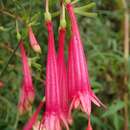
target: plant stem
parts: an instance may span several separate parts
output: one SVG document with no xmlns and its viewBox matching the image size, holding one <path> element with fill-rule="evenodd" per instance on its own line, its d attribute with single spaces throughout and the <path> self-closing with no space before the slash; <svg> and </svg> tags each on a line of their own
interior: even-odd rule
<svg viewBox="0 0 130 130">
<path fill-rule="evenodd" d="M 123 0 L 124 4 L 125 11 L 124 14 L 124 57 L 126 60 L 127 61 L 128 61 L 129 53 L 129 17 L 127 4 L 125 0 Z"/>
<path fill-rule="evenodd" d="M 128 130 L 128 122 L 129 116 L 128 112 L 129 114 L 128 109 L 128 77 L 129 79 L 128 74 L 128 65 L 129 49 L 129 17 L 128 8 L 126 0 L 119 0 L 118 3 L 117 2 L 119 8 L 124 10 L 123 18 L 121 22 L 123 23 L 123 29 L 122 29 L 124 40 L 123 45 L 124 43 L 124 52 L 125 68 L 124 82 L 123 86 L 124 84 L 123 90 L 125 90 L 123 93 L 123 99 L 125 104 L 124 111 L 124 130 Z"/>
<path fill-rule="evenodd" d="M 71 4 L 75 4 L 79 1 L 77 0 L 75 0 L 71 2 Z"/>
<path fill-rule="evenodd" d="M 125 104 L 124 113 L 125 121 L 124 126 L 124 130 L 128 130 L 128 117 L 129 119 L 128 114 L 129 116 L 128 111 L 128 90 L 127 92 L 128 86 L 128 64 L 129 50 L 129 18 L 128 9 L 127 5 L 126 0 L 122 0 L 125 11 L 124 14 L 124 53 L 125 63 L 126 69 L 126 73 L 124 77 L 124 81 L 125 85 L 127 88 L 126 87 L 126 92 L 124 94 L 124 98 L 123 96 Z"/>
<path fill-rule="evenodd" d="M 2 77 L 6 70 L 13 57 L 14 56 L 16 51 L 17 51 L 18 48 L 20 43 L 19 43 L 14 50 L 12 54 L 9 58 L 3 69 L 0 74 L 0 77 Z"/>
<path fill-rule="evenodd" d="M 49 0 L 45 0 L 45 11 L 44 16 L 45 14 L 45 21 L 48 22 L 46 21 L 51 21 L 51 15 L 49 11 Z"/>
<path fill-rule="evenodd" d="M 20 17 L 14 14 L 9 12 L 9 11 L 4 10 L 6 9 L 2 10 L 4 9 L 0 9 L 0 13 L 1 13 L 12 18 L 13 19 L 18 20 L 24 24 L 26 24 L 26 22 Z"/>
<path fill-rule="evenodd" d="M 0 43 L 0 48 L 1 48 L 9 52 L 13 53 L 14 50 L 10 47 L 7 45 L 5 44 L 7 43 Z M 16 56 L 19 57 L 20 57 L 20 54 L 19 53 L 15 53 Z"/>
<path fill-rule="evenodd" d="M 93 3 L 87 4 L 85 5 L 80 7 L 76 7 L 75 10 L 77 9 L 80 10 L 87 10 L 91 9 L 96 6 L 95 2 L 91 2 Z"/>
<path fill-rule="evenodd" d="M 65 9 L 63 1 L 61 4 L 61 19 L 65 19 Z"/>
<path fill-rule="evenodd" d="M 45 9 L 46 13 L 49 13 L 49 0 L 45 0 Z"/>
<path fill-rule="evenodd" d="M 63 0 L 61 0 L 61 9 L 60 13 L 61 11 L 60 16 L 60 27 L 62 28 L 66 28 L 66 24 L 65 13 L 65 8 Z"/>
<path fill-rule="evenodd" d="M 16 115 L 16 120 L 14 124 L 14 129 L 17 129 L 17 127 L 19 119 L 19 114 L 17 110 Z"/>
</svg>

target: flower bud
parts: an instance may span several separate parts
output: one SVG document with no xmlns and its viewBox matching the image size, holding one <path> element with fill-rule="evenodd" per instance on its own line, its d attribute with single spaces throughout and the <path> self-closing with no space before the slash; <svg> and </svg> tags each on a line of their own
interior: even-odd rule
<svg viewBox="0 0 130 130">
<path fill-rule="evenodd" d="M 41 49 L 39 44 L 38 43 L 34 34 L 31 26 L 29 27 L 28 28 L 28 32 L 30 44 L 33 50 L 38 53 L 41 53 Z"/>
</svg>

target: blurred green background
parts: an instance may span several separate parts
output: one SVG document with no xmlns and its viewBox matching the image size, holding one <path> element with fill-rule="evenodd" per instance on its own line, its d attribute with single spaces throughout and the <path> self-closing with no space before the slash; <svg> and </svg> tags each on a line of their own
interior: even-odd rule
<svg viewBox="0 0 130 130">
<path fill-rule="evenodd" d="M 129 99 L 130 87 L 130 83 L 128 79 L 130 70 L 130 61 L 128 43 L 129 45 L 129 33 L 130 27 L 128 28 L 130 21 L 130 4 L 129 0 L 92 0 L 96 3 L 96 7 L 91 12 L 97 12 L 98 16 L 93 18 L 85 17 L 81 15 L 77 15 L 79 26 L 87 57 L 88 61 L 90 77 L 93 89 L 103 103 L 107 105 L 108 109 L 98 108 L 93 105 L 92 108 L 92 120 L 93 130 L 130 130 L 130 120 L 129 116 L 130 104 Z M 32 112 L 34 111 L 42 98 L 44 94 L 44 86 L 43 82 L 45 79 L 45 71 L 47 48 L 47 32 L 44 25 L 44 1 L 32 0 L 0 0 L 0 74 L 0 81 L 3 81 L 4 86 L 0 88 L 0 130 L 21 130 L 25 123 L 28 119 L 31 114 L 20 117 L 17 111 L 17 106 L 19 95 L 19 90 L 21 86 L 22 75 L 20 54 L 18 49 L 15 54 L 14 51 L 18 44 L 18 41 L 16 37 L 16 21 L 18 22 L 21 35 L 24 40 L 26 49 L 32 69 L 33 79 L 36 91 L 36 97 Z M 42 49 L 42 54 L 38 55 L 30 48 L 27 32 L 27 25 L 31 23 L 32 27 Z M 74 122 L 70 129 L 74 130 L 85 130 L 87 125 L 87 117 L 81 112 L 77 110 L 73 114 L 74 118 Z M 53 16 L 54 28 L 55 36 L 55 40 L 57 43 L 59 20 L 59 16 Z M 50 0 L 50 9 L 53 13 L 59 9 L 59 0 Z M 88 3 L 93 2 L 88 0 L 81 0 L 74 6 L 77 7 L 82 6 Z M 69 35 L 69 28 L 70 30 L 69 22 L 67 22 L 67 29 L 68 31 L 66 41 L 66 53 L 67 55 L 67 50 Z M 14 54 L 10 61 L 8 59 Z"/>
</svg>

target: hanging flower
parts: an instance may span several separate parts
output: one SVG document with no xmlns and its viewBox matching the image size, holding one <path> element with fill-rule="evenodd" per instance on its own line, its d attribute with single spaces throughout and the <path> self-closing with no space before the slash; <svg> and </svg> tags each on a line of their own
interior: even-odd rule
<svg viewBox="0 0 130 130">
<path fill-rule="evenodd" d="M 69 2 L 67 2 L 66 6 L 70 19 L 72 32 L 71 37 L 71 41 L 70 46 L 71 46 L 69 50 L 69 61 L 68 63 L 70 66 L 68 70 L 68 73 L 70 77 L 68 83 L 69 81 L 70 87 L 68 88 L 70 88 L 72 84 L 72 88 L 70 90 L 70 95 L 72 98 L 72 102 L 70 107 L 70 111 L 74 108 L 78 108 L 76 107 L 80 106 L 81 110 L 86 113 L 88 114 L 88 130 L 92 129 L 91 126 L 90 122 L 91 106 L 91 102 L 92 102 L 98 106 L 99 108 L 102 104 L 103 105 L 99 99 L 96 96 L 93 91 L 92 91 L 90 82 L 89 77 L 87 65 L 86 59 L 83 48 L 82 42 L 81 40 L 79 31 L 76 17 L 74 13 L 74 10 L 72 4 Z"/>
<path fill-rule="evenodd" d="M 21 39 L 20 43 L 19 47 L 20 47 L 22 62 L 23 68 L 22 66 L 23 70 L 23 80 L 22 85 L 20 91 L 20 97 L 18 107 L 20 115 L 21 114 L 23 114 L 27 112 L 28 110 L 29 112 L 32 106 L 32 102 L 33 104 L 35 94 L 33 85 L 32 80 L 30 69 L 28 63 L 27 58 L 23 44 L 23 42 Z"/>
<path fill-rule="evenodd" d="M 28 33 L 31 47 L 32 47 L 35 52 L 40 53 L 41 53 L 41 49 L 39 43 L 38 43 L 36 38 L 34 34 L 31 26 L 29 26 L 28 29 Z"/>
<path fill-rule="evenodd" d="M 65 118 L 63 112 L 62 114 L 61 105 L 60 94 L 60 90 L 58 81 L 58 77 L 57 62 L 55 48 L 54 41 L 53 26 L 51 20 L 47 20 L 49 21 L 46 21 L 46 24 L 48 32 L 48 53 L 47 60 L 46 77 L 46 89 L 45 93 L 46 101 L 46 109 L 41 123 L 42 125 L 40 126 L 41 130 L 45 130 L 43 129 L 50 130 L 61 130 L 61 125 L 64 124 L 67 129 L 69 129 Z"/>
<path fill-rule="evenodd" d="M 78 43 L 76 38 L 77 37 L 72 35 L 71 48 L 70 52 L 72 56 L 70 57 L 72 57 L 70 63 L 71 61 L 71 66 L 72 70 L 71 70 L 73 77 L 70 78 L 72 79 L 68 79 L 69 81 L 67 82 L 73 82 L 73 87 L 72 87 L 70 92 L 71 94 L 70 96 L 73 98 L 72 103 L 70 108 L 72 109 L 72 105 L 73 106 L 76 108 L 81 102 L 81 109 L 85 112 L 90 116 L 91 112 L 91 101 L 95 103 L 98 106 L 103 105 L 100 100 L 96 97 L 91 88 L 88 72 L 86 60 L 82 52 L 82 50 L 79 46 L 75 46 L 79 44 Z M 80 50 L 78 50 L 79 48 Z M 73 65 L 73 69 L 72 67 Z"/>
</svg>

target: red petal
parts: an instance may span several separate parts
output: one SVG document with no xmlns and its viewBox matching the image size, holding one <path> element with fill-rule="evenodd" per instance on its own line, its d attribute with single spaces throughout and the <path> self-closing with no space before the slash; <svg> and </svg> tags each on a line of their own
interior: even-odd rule
<svg viewBox="0 0 130 130">
<path fill-rule="evenodd" d="M 31 129 L 36 121 L 39 113 L 41 109 L 44 104 L 44 103 L 45 102 L 41 101 L 37 109 L 33 115 L 29 120 L 23 129 L 24 130 L 31 130 Z"/>
<path fill-rule="evenodd" d="M 86 130 L 92 130 L 91 121 L 90 120 L 90 116 L 88 119 L 88 126 Z"/>
</svg>

